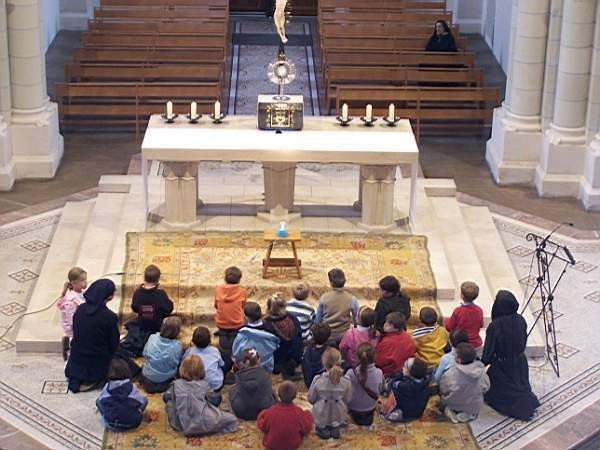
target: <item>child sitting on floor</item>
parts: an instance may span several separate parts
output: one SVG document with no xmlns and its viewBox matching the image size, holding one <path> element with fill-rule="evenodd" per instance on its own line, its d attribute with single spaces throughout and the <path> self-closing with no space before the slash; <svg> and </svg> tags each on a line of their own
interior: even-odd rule
<svg viewBox="0 0 600 450">
<path fill-rule="evenodd" d="M 479 286 L 475 283 L 470 281 L 466 281 L 461 284 L 461 305 L 455 308 L 450 318 L 445 321 L 445 327 L 449 333 L 456 329 L 461 329 L 466 331 L 469 336 L 469 342 L 475 350 L 477 355 L 481 357 L 483 346 L 483 342 L 480 336 L 481 329 L 484 325 L 483 314 L 483 309 L 474 303 L 479 294 Z"/>
<path fill-rule="evenodd" d="M 295 450 L 301 445 L 304 437 L 308 435 L 312 428 L 312 414 L 308 411 L 304 411 L 293 403 L 294 398 L 296 397 L 297 391 L 295 384 L 290 381 L 284 381 L 280 386 L 278 390 L 280 402 L 261 412 L 258 417 L 257 422 L 257 426 L 264 434 L 262 442 L 265 448 L 271 450 Z"/>
<path fill-rule="evenodd" d="M 128 365 L 125 360 L 118 358 L 111 359 L 108 375 L 108 381 L 104 386 L 95 404 L 102 415 L 106 427 L 113 430 L 118 431 L 130 430 L 139 426 L 142 421 L 143 416 L 143 412 L 147 405 L 148 401 L 131 381 L 131 373 Z"/>
<path fill-rule="evenodd" d="M 233 343 L 232 350 L 233 358 L 239 368 L 242 363 L 242 354 L 245 349 L 252 348 L 256 349 L 260 357 L 260 363 L 269 373 L 273 373 L 274 363 L 274 353 L 279 346 L 280 340 L 276 335 L 266 330 L 262 318 L 262 313 L 260 305 L 254 302 L 247 302 L 244 306 L 244 312 L 246 320 L 246 325 L 239 330 Z"/>
<path fill-rule="evenodd" d="M 163 320 L 173 312 L 173 303 L 169 298 L 165 291 L 159 287 L 161 272 L 159 268 L 155 265 L 151 264 L 145 268 L 144 275 L 144 281 L 135 291 L 133 295 L 131 307 L 133 311 L 137 313 L 139 325 L 142 331 L 148 336 L 159 331 Z"/>
<path fill-rule="evenodd" d="M 240 368 L 235 374 L 236 383 L 231 388 L 229 396 L 231 407 L 236 416 L 245 420 L 255 420 L 260 412 L 274 404 L 275 400 L 272 385 L 271 374 L 260 366 L 260 357 L 258 353 L 255 349 L 252 348 L 243 350 L 242 354 Z"/>
<path fill-rule="evenodd" d="M 302 369 L 304 382 L 308 390 L 315 376 L 325 371 L 322 364 L 322 356 L 325 350 L 328 348 L 327 343 L 330 337 L 330 329 L 328 325 L 323 323 L 318 324 L 314 324 L 311 329 L 312 339 L 305 349 L 302 360 Z"/>
<path fill-rule="evenodd" d="M 144 358 L 144 363 L 142 370 L 141 382 L 146 392 L 150 393 L 163 392 L 167 390 L 172 381 L 175 377 L 182 355 L 182 346 L 178 339 L 181 327 L 181 319 L 175 316 L 171 316 L 164 319 L 159 333 L 152 334 L 149 338 L 144 348 L 143 354 Z"/>
<path fill-rule="evenodd" d="M 364 342 L 368 342 L 375 348 L 379 342 L 380 334 L 375 328 L 376 313 L 372 308 L 364 307 L 359 310 L 359 323 L 356 328 L 352 327 L 345 333 L 340 343 L 339 349 L 345 362 L 345 367 L 356 367 L 359 362 L 357 358 L 357 350 L 359 345 Z"/>
<path fill-rule="evenodd" d="M 62 354 L 65 361 L 68 359 L 68 354 L 70 347 L 70 342 L 73 337 L 73 317 L 79 305 L 85 302 L 83 292 L 87 287 L 87 272 L 79 267 L 73 267 L 69 271 L 67 276 L 68 280 L 65 284 L 59 300 L 57 306 L 61 314 L 61 323 L 64 335 L 62 339 Z"/>
<path fill-rule="evenodd" d="M 302 281 L 293 288 L 293 299 L 288 301 L 286 307 L 287 312 L 298 319 L 302 332 L 302 339 L 304 344 L 307 344 L 311 336 L 310 330 L 315 320 L 315 309 L 308 303 L 307 299 L 310 293 L 310 289 L 306 283 Z"/>
<path fill-rule="evenodd" d="M 414 342 L 411 336 L 406 332 L 405 319 L 402 313 L 397 312 L 393 312 L 388 314 L 383 328 L 384 334 L 376 348 L 376 364 L 383 372 L 385 378 L 392 378 L 401 374 L 404 364 L 408 358 L 414 357 L 416 350 Z"/>
<path fill-rule="evenodd" d="M 387 315 L 392 312 L 401 312 L 407 322 L 411 316 L 411 311 L 410 298 L 401 292 L 401 286 L 399 280 L 395 277 L 390 275 L 382 278 L 379 282 L 379 293 L 380 297 L 376 304 L 375 309 L 377 317 L 376 322 L 376 328 L 383 333 L 383 328 Z"/>
<path fill-rule="evenodd" d="M 476 358 L 476 352 L 469 343 L 459 343 L 455 349 L 455 365 L 448 369 L 442 376 L 439 387 L 441 402 L 445 415 L 454 423 L 471 421 L 476 418 L 483 403 L 485 394 L 491 385 L 483 363 Z"/>
<path fill-rule="evenodd" d="M 427 375 L 427 364 L 423 361 L 417 358 L 410 358 L 405 364 L 402 375 L 395 379 L 391 384 L 392 394 L 389 399 L 393 405 L 392 411 L 386 411 L 386 419 L 394 422 L 403 421 L 420 418 L 423 414 L 428 402 L 430 394 L 428 386 L 429 382 Z"/>
<path fill-rule="evenodd" d="M 350 327 L 356 323 L 359 306 L 356 297 L 344 289 L 346 281 L 344 272 L 341 269 L 335 268 L 328 271 L 328 276 L 332 290 L 322 295 L 316 313 L 315 322 L 329 324 L 331 331 L 331 344 L 337 347 L 344 334 Z"/>
<path fill-rule="evenodd" d="M 322 361 L 326 372 L 318 375 L 314 378 L 307 395 L 307 399 L 313 406 L 312 412 L 315 425 L 316 433 L 320 438 L 325 439 L 333 438 L 340 439 L 340 427 L 346 422 L 347 410 L 347 405 L 352 397 L 352 390 L 350 380 L 343 377 L 343 372 L 340 366 L 341 362 L 341 355 L 337 349 L 330 347 L 323 354 Z"/>
<path fill-rule="evenodd" d="M 179 370 L 180 376 L 163 395 L 169 425 L 177 431 L 182 432 L 186 436 L 200 435 L 213 433 L 234 432 L 238 429 L 238 421 L 233 414 L 221 410 L 208 401 L 212 390 L 205 379 L 205 372 L 201 357 L 190 355 L 183 360 Z"/>
<path fill-rule="evenodd" d="M 194 330 L 192 338 L 192 346 L 185 351 L 183 358 L 193 354 L 198 356 L 202 359 L 205 370 L 205 378 L 210 387 L 216 391 L 220 390 L 223 385 L 223 381 L 224 377 L 222 369 L 224 365 L 221 355 L 217 348 L 210 345 L 211 341 L 210 331 L 207 327 L 201 326 Z"/>
<path fill-rule="evenodd" d="M 242 277 L 242 271 L 233 265 L 225 270 L 225 283 L 216 288 L 214 306 L 216 310 L 215 319 L 215 324 L 219 330 L 215 333 L 219 338 L 219 348 L 225 365 L 223 371 L 227 373 L 231 370 L 232 364 L 232 346 L 238 331 L 244 324 L 244 318 L 243 307 L 246 302 L 247 297 L 246 290 L 239 285 Z"/>
<path fill-rule="evenodd" d="M 374 415 L 383 381 L 383 374 L 381 370 L 375 366 L 374 362 L 375 358 L 375 348 L 368 342 L 363 342 L 358 347 L 356 353 L 356 358 L 359 363 L 358 367 L 351 368 L 346 372 L 345 377 L 351 381 L 352 387 L 352 397 L 348 405 L 350 415 L 357 425 L 368 426 L 372 425 Z"/>
<path fill-rule="evenodd" d="M 449 334 L 449 340 L 452 350 L 449 352 L 443 355 L 438 366 L 434 369 L 432 376 L 431 383 L 435 385 L 439 384 L 442 376 L 448 369 L 454 365 L 455 361 L 455 352 L 454 350 L 459 343 L 468 343 L 469 340 L 467 332 L 463 330 L 455 330 Z"/>
<path fill-rule="evenodd" d="M 412 334 L 416 348 L 416 356 L 429 365 L 427 370 L 431 370 L 439 364 L 441 358 L 444 354 L 444 350 L 448 341 L 448 333 L 444 327 L 440 327 L 437 323 L 438 318 L 437 313 L 432 307 L 424 307 L 420 309 L 419 318 L 424 327 L 413 329 Z"/>
</svg>

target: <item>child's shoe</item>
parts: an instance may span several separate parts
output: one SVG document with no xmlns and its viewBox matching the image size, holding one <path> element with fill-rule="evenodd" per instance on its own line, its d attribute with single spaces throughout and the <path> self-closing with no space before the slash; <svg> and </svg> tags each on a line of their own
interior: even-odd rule
<svg viewBox="0 0 600 450">
<path fill-rule="evenodd" d="M 315 431 L 316 431 L 317 436 L 321 438 L 326 440 L 330 438 L 331 436 L 330 430 L 327 428 L 322 428 L 316 427 Z"/>
<path fill-rule="evenodd" d="M 340 431 L 339 427 L 330 427 L 330 434 L 332 438 L 336 439 L 340 439 L 341 435 L 340 436 Z"/>
</svg>

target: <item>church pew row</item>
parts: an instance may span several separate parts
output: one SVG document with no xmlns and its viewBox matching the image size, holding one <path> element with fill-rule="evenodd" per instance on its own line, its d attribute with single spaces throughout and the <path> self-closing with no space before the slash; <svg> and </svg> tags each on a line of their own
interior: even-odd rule
<svg viewBox="0 0 600 450">
<path fill-rule="evenodd" d="M 402 86 L 417 85 L 421 83 L 434 83 L 448 85 L 471 87 L 483 87 L 484 74 L 482 69 L 446 68 L 393 67 L 371 67 L 349 66 L 329 66 L 325 76 L 325 102 L 327 113 L 331 113 L 331 108 L 335 107 L 338 89 L 344 85 L 358 85 L 362 84 L 377 85 L 387 85 Z"/>
<path fill-rule="evenodd" d="M 214 34 L 210 35 L 206 34 L 201 36 L 195 35 L 173 35 L 153 34 L 149 35 L 132 33 L 128 34 L 117 34 L 109 32 L 104 33 L 100 32 L 83 32 L 81 38 L 81 44 L 85 47 L 91 46 L 130 47 L 142 47 L 146 48 L 150 47 L 189 48 L 199 48 L 226 47 L 227 43 L 226 35 Z"/>
<path fill-rule="evenodd" d="M 365 8 L 387 10 L 437 10 L 446 11 L 446 1 L 430 1 L 408 0 L 371 0 L 367 3 L 363 0 L 319 0 L 318 4 L 318 8 Z"/>
<path fill-rule="evenodd" d="M 322 24 L 319 30 L 320 35 L 326 35 L 332 37 L 344 37 L 349 35 L 359 37 L 367 37 L 385 35 L 394 38 L 404 36 L 413 36 L 430 37 L 433 32 L 433 28 L 430 23 L 425 24 L 415 23 L 405 23 L 400 26 L 395 23 L 374 23 L 370 22 L 366 23 L 358 23 L 354 22 L 346 23 L 335 23 L 327 22 Z M 453 36 L 458 36 L 460 31 L 460 27 L 457 23 L 450 26 Z"/>
<path fill-rule="evenodd" d="M 226 49 L 222 47 L 202 48 L 195 49 L 177 48 L 142 48 L 136 49 L 112 47 L 87 47 L 83 48 L 76 48 L 73 53 L 74 62 L 121 63 L 133 63 L 137 62 L 175 64 L 173 63 L 188 64 L 218 62 L 224 62 L 226 54 Z"/>
<path fill-rule="evenodd" d="M 348 49 L 383 50 L 425 50 L 429 37 L 423 37 L 405 36 L 393 37 L 384 35 L 367 37 L 355 36 L 349 35 L 345 37 L 331 37 L 327 35 L 321 35 L 321 49 L 328 48 Z M 466 47 L 467 38 L 456 38 L 456 45 L 459 50 L 464 50 Z"/>
<path fill-rule="evenodd" d="M 229 15 L 228 9 L 215 6 L 216 7 L 179 8 L 171 9 L 155 8 L 151 7 L 147 8 L 116 9 L 94 8 L 94 18 L 99 19 L 125 20 L 146 19 L 179 20 L 202 19 L 219 19 L 221 20 L 228 19 Z"/>
<path fill-rule="evenodd" d="M 184 65 L 154 64 L 140 63 L 134 64 L 130 63 L 116 64 L 89 63 L 85 64 L 72 63 L 65 65 L 65 82 L 108 81 L 137 81 L 144 82 L 159 81 L 166 82 L 170 81 L 185 82 L 217 81 L 224 79 L 224 63 L 215 63 Z"/>
<path fill-rule="evenodd" d="M 389 103 L 394 103 L 396 107 L 396 114 L 403 118 L 409 118 L 415 129 L 416 140 L 420 140 L 422 127 L 447 130 L 482 128 L 491 125 L 493 108 L 499 105 L 500 99 L 500 88 L 434 87 L 392 87 L 363 85 L 359 86 L 341 85 L 337 90 L 336 112 L 339 114 L 342 104 L 348 104 L 351 115 L 362 116 L 365 112 L 365 104 L 372 104 L 374 117 L 387 115 Z"/>
<path fill-rule="evenodd" d="M 76 128 L 97 128 L 99 124 L 117 129 L 130 129 L 135 127 L 137 141 L 150 115 L 164 112 L 166 101 L 173 101 L 175 113 L 184 114 L 189 112 L 189 104 L 196 100 L 199 113 L 208 113 L 213 111 L 215 100 L 222 98 L 222 85 L 220 81 L 199 83 L 56 83 L 55 88 L 55 96 L 59 106 L 59 114 L 60 126 L 63 131 Z"/>
<path fill-rule="evenodd" d="M 431 24 L 432 29 L 436 20 L 444 20 L 450 24 L 452 21 L 452 12 L 437 11 L 415 12 L 370 10 L 367 5 L 364 9 L 336 8 L 326 8 L 320 9 L 318 19 L 319 25 L 328 22 L 337 23 L 352 22 L 365 23 L 369 22 L 382 23 L 412 23 Z"/>
<path fill-rule="evenodd" d="M 160 20 L 156 20 L 120 21 L 115 21 L 108 19 L 92 19 L 88 21 L 88 31 L 104 33 L 108 32 L 113 33 L 161 34 L 170 35 L 179 35 L 183 34 L 188 35 L 194 35 L 217 34 L 226 35 L 229 31 L 229 22 L 226 20 L 203 20 L 187 21 L 169 22 Z"/>
<path fill-rule="evenodd" d="M 228 7 L 229 3 L 229 0 L 101 0 L 100 7 L 128 7 L 126 8 L 135 7 L 174 7 L 208 5 L 220 5 Z"/>
</svg>

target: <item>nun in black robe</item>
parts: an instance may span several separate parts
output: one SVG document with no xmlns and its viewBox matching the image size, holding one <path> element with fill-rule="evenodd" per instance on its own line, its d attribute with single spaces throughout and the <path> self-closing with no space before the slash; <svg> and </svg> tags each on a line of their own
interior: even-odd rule
<svg viewBox="0 0 600 450">
<path fill-rule="evenodd" d="M 501 289 L 497 294 L 492 309 L 492 320 L 487 328 L 482 360 L 484 364 L 489 365 L 487 372 L 491 387 L 484 397 L 486 402 L 499 413 L 522 420 L 528 420 L 532 418 L 535 410 L 540 404 L 536 396 L 532 391 L 529 380 L 528 363 L 524 353 L 527 340 L 527 324 L 524 318 L 518 313 L 519 303 L 511 292 Z"/>
<path fill-rule="evenodd" d="M 65 374 L 68 379 L 68 388 L 74 393 L 79 392 L 81 384 L 88 384 L 100 388 L 106 379 L 110 362 L 117 349 L 119 342 L 118 316 L 105 305 L 113 297 L 115 290 L 115 285 L 110 279 L 99 279 L 91 284 L 84 294 L 85 302 L 79 306 L 73 317 L 73 336 L 70 354 L 65 370 Z"/>
</svg>

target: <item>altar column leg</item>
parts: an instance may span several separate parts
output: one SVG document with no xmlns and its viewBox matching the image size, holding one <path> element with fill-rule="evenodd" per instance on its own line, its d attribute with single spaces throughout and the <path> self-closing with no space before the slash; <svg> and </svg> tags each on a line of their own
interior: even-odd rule
<svg viewBox="0 0 600 450">
<path fill-rule="evenodd" d="M 275 162 L 263 162 L 264 184 L 265 205 L 264 207 L 266 212 L 270 213 L 273 219 L 281 218 L 283 220 L 290 220 L 289 213 L 293 210 L 294 204 L 295 173 L 296 167 L 296 163 Z"/>
<path fill-rule="evenodd" d="M 197 189 L 197 163 L 166 163 L 165 192 L 165 204 L 166 208 L 165 221 L 170 224 L 191 224 L 196 221 Z"/>
<path fill-rule="evenodd" d="M 396 166 L 361 166 L 364 177 L 362 185 L 362 217 L 359 226 L 363 229 L 385 231 L 390 230 L 396 227 L 394 220 L 394 189 L 396 177 Z"/>
</svg>

